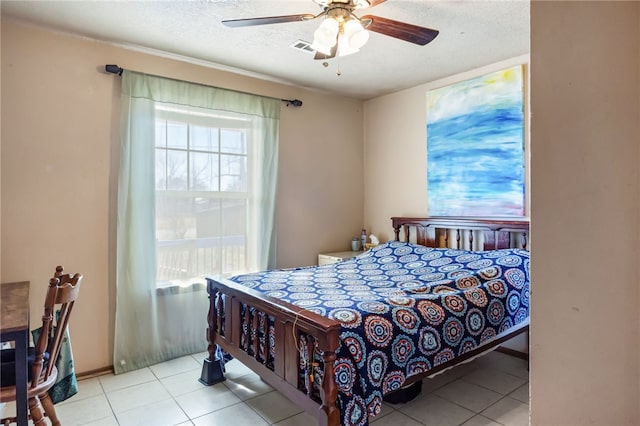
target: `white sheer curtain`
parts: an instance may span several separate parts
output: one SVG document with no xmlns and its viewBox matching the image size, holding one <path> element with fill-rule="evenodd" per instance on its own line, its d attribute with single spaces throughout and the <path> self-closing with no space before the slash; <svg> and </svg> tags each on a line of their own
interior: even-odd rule
<svg viewBox="0 0 640 426">
<path fill-rule="evenodd" d="M 230 113 L 239 114 L 250 126 L 250 144 L 249 172 L 246 227 L 245 270 L 260 270 L 274 267 L 274 221 L 280 100 L 127 71 L 123 72 L 121 98 L 122 106 L 120 165 L 118 185 L 116 305 L 114 351 L 114 368 L 116 373 L 126 372 L 188 354 L 206 350 L 206 317 L 208 306 L 207 294 L 203 286 L 176 287 L 173 291 L 159 291 L 157 283 L 156 218 L 156 122 L 159 104 L 170 105 L 179 109 L 185 107 L 208 111 L 211 116 L 226 116 Z M 212 265 L 208 274 L 223 273 L 218 266 Z M 224 234 L 224 223 L 217 228 Z"/>
</svg>

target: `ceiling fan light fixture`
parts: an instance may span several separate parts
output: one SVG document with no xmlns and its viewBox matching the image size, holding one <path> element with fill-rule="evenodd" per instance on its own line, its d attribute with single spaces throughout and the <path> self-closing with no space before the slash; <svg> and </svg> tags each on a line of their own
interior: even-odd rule
<svg viewBox="0 0 640 426">
<path fill-rule="evenodd" d="M 353 0 L 354 8 L 358 9 L 359 8 L 366 8 L 370 7 L 371 3 L 367 0 Z"/>
<path fill-rule="evenodd" d="M 354 47 L 350 45 L 349 41 L 345 34 L 341 33 L 338 37 L 338 43 L 336 55 L 339 57 L 346 56 L 358 52 L 359 48 Z"/>
<path fill-rule="evenodd" d="M 348 44 L 349 48 L 358 50 L 365 45 L 369 38 L 369 32 L 365 30 L 359 21 L 355 19 L 351 19 L 343 25 L 343 31 L 342 38 L 343 36 Z"/>
<path fill-rule="evenodd" d="M 322 7 L 326 7 L 335 4 L 342 4 L 347 5 L 351 3 L 353 6 L 353 8 L 366 8 L 371 6 L 371 2 L 368 0 L 313 0 L 314 2 Z"/>
<path fill-rule="evenodd" d="M 327 17 L 314 33 L 314 39 L 311 47 L 317 51 L 327 54 L 329 54 L 331 49 L 336 43 L 336 38 L 339 31 L 339 23 L 335 18 Z"/>
</svg>

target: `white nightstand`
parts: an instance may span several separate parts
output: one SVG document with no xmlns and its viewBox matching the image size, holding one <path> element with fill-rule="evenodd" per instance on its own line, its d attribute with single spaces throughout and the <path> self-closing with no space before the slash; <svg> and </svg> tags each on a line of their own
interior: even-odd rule
<svg viewBox="0 0 640 426">
<path fill-rule="evenodd" d="M 355 257 L 364 252 L 360 251 L 352 251 L 347 251 L 335 252 L 327 253 L 323 253 L 318 255 L 318 265 L 320 266 L 328 264 L 332 264 Z"/>
</svg>

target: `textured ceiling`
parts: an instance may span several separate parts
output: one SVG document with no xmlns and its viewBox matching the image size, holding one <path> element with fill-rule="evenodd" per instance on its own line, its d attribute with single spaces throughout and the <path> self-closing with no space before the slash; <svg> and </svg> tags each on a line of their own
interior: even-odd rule
<svg viewBox="0 0 640 426">
<path fill-rule="evenodd" d="M 311 54 L 291 47 L 298 39 L 311 42 L 320 20 L 228 29 L 220 20 L 321 12 L 321 8 L 311 0 L 301 0 L 115 1 L 15 1 L 1 0 L 2 16 L 14 17 L 54 29 L 128 46 L 143 47 L 204 61 L 214 67 L 241 69 L 283 82 L 363 99 L 367 99 L 411 87 L 510 58 L 529 53 L 529 0 L 484 1 L 440 0 L 389 0 L 372 8 L 357 10 L 356 15 L 370 14 L 439 30 L 439 36 L 425 47 L 372 32 L 367 44 L 358 53 L 329 61 L 326 67 Z"/>
</svg>

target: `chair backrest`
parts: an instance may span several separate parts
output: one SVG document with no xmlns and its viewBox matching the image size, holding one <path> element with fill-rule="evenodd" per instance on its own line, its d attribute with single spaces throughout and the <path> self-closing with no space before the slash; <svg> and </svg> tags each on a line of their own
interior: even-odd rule
<svg viewBox="0 0 640 426">
<path fill-rule="evenodd" d="M 41 332 L 35 345 L 35 358 L 32 366 L 31 387 L 35 387 L 39 381 L 50 376 L 55 365 L 68 323 L 71 312 L 79 292 L 82 275 L 78 273 L 73 275 L 65 274 L 62 266 L 57 266 L 54 277 L 50 279 L 45 300 Z M 49 361 L 43 375 L 44 352 L 49 352 Z M 54 314 L 58 317 L 54 328 L 53 322 Z"/>
</svg>

